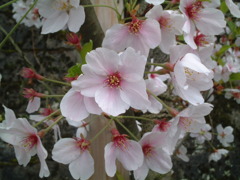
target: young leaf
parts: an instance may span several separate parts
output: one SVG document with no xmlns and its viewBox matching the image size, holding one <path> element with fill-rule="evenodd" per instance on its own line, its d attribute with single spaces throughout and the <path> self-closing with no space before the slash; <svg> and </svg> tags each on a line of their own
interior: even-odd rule
<svg viewBox="0 0 240 180">
<path fill-rule="evenodd" d="M 85 64 L 86 64 L 86 59 L 85 61 L 86 54 L 92 50 L 93 48 L 93 42 L 91 39 L 89 42 L 84 44 L 81 51 L 80 50 L 80 54 L 82 61 L 82 65 Z"/>
</svg>

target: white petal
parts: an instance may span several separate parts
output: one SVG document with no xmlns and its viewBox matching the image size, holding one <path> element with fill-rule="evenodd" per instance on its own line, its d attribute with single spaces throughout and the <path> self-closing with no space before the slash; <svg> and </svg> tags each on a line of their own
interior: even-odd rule
<svg viewBox="0 0 240 180">
<path fill-rule="evenodd" d="M 154 5 L 158 5 L 163 3 L 165 1 L 163 0 L 145 0 L 146 2 Z"/>
<path fill-rule="evenodd" d="M 82 154 L 77 159 L 70 163 L 69 168 L 70 172 L 74 179 L 88 179 L 93 175 L 94 171 L 94 161 L 88 150 L 83 151 L 85 152 L 80 153 Z"/>
<path fill-rule="evenodd" d="M 172 167 L 172 164 L 170 155 L 160 148 L 154 150 L 153 154 L 146 158 L 146 162 L 149 168 L 152 170 L 161 174 L 164 174 L 170 171 Z"/>
<path fill-rule="evenodd" d="M 37 152 L 37 154 L 39 158 L 41 166 L 39 174 L 40 178 L 47 177 L 51 174 L 50 173 L 47 165 L 46 162 L 47 155 L 48 155 L 46 150 L 43 146 L 41 141 L 39 137 L 38 136 Z"/>
<path fill-rule="evenodd" d="M 85 15 L 84 8 L 81 6 L 80 6 L 76 8 L 72 8 L 69 13 L 68 27 L 71 32 L 75 32 L 75 33 L 79 31 L 80 27 L 81 27 L 85 20 Z"/>
<path fill-rule="evenodd" d="M 31 158 L 31 155 L 25 151 L 26 150 L 18 146 L 14 146 L 15 153 L 17 161 L 18 161 L 19 165 L 23 165 L 25 168 L 26 166 L 29 162 Z"/>
<path fill-rule="evenodd" d="M 80 150 L 76 145 L 76 140 L 75 140 L 71 138 L 64 138 L 60 140 L 54 145 L 54 147 L 52 153 L 53 156 L 51 157 L 56 161 L 64 164 L 68 164 L 77 159 L 80 155 Z"/>
<path fill-rule="evenodd" d="M 129 105 L 127 104 L 121 99 L 119 89 L 115 88 L 106 87 L 102 87 L 96 92 L 96 96 L 95 99 L 100 108 L 105 112 L 111 115 L 116 116 L 120 114 L 125 112 L 129 107 Z"/>
<path fill-rule="evenodd" d="M 141 167 L 140 167 L 136 170 L 134 172 L 134 178 L 137 180 L 143 180 L 147 177 L 149 170 L 149 169 L 145 162 L 144 162 Z"/>
<path fill-rule="evenodd" d="M 100 115 L 102 112 L 101 108 L 99 107 L 94 98 L 88 97 L 84 97 L 84 103 L 86 108 L 89 113 L 94 114 Z"/>
<path fill-rule="evenodd" d="M 240 18 L 240 11 L 239 6 L 235 5 L 237 4 L 234 4 L 232 0 L 225 0 L 226 4 L 230 11 L 230 13 L 234 16 L 238 18 Z"/>
<path fill-rule="evenodd" d="M 86 109 L 83 98 L 84 98 L 81 94 L 80 92 L 73 90 L 75 89 L 70 89 L 64 96 L 60 104 L 60 106 L 61 112 L 64 117 L 67 117 L 67 120 L 71 120 L 68 122 L 73 125 L 75 125 L 71 123 L 73 122 L 79 123 L 89 115 L 89 114 Z"/>
<path fill-rule="evenodd" d="M 136 142 L 132 140 L 128 140 L 127 142 L 128 142 L 126 149 L 123 150 L 119 149 L 118 150 L 118 154 L 117 159 L 122 163 L 123 167 L 127 170 L 135 170 L 141 166 L 143 162 L 144 159 L 142 149 L 139 143 Z"/>
<path fill-rule="evenodd" d="M 65 12 L 61 11 L 57 16 L 53 18 L 49 18 L 44 21 L 42 29 L 41 34 L 45 34 L 52 33 L 56 32 L 64 28 L 67 23 L 69 19 L 69 18 L 68 14 Z"/>
<path fill-rule="evenodd" d="M 3 105 L 5 113 L 5 118 L 7 127 L 10 127 L 12 123 L 14 123 L 15 120 L 16 122 L 16 117 L 14 112 L 12 112 L 14 111 L 8 108 Z"/>
<path fill-rule="evenodd" d="M 33 100 L 29 100 L 28 105 L 26 111 L 26 112 L 31 113 L 35 112 L 36 111 L 40 108 L 40 101 L 41 101 L 39 97 L 34 97 L 34 99 Z"/>
<path fill-rule="evenodd" d="M 117 152 L 115 148 L 114 149 L 114 145 L 113 142 L 111 142 L 107 144 L 104 149 L 104 153 L 105 165 L 105 169 L 108 176 L 113 177 L 115 175 L 116 171 L 116 162 L 115 162 L 116 160 Z"/>
</svg>

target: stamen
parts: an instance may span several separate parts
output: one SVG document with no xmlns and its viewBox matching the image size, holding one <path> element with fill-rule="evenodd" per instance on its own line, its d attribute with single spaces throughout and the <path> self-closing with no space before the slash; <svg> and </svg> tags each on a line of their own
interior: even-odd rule
<svg viewBox="0 0 240 180">
<path fill-rule="evenodd" d="M 119 72 L 115 72 L 117 73 L 114 73 L 110 75 L 107 76 L 109 77 L 105 80 L 105 84 L 106 83 L 108 87 L 115 88 L 119 88 L 121 85 L 121 77 Z"/>
</svg>

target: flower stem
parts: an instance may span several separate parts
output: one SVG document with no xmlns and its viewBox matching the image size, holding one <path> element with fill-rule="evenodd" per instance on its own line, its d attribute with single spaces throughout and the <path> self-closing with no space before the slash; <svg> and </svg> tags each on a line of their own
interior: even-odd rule
<svg viewBox="0 0 240 180">
<path fill-rule="evenodd" d="M 55 83 L 64 85 L 69 86 L 71 86 L 71 84 L 60 81 L 49 79 L 44 77 L 42 80 L 45 81 L 47 81 Z"/>
<path fill-rule="evenodd" d="M 35 0 L 34 2 L 29 9 L 22 17 L 19 21 L 11 30 L 3 40 L 0 44 L 0 49 L 1 49 L 12 34 L 13 34 L 20 24 L 25 18 L 28 14 L 34 7 L 37 3 L 38 1 L 39 0 Z"/>
<path fill-rule="evenodd" d="M 19 0 L 13 0 L 11 1 L 10 1 L 0 6 L 0 9 L 12 4 L 13 3 Z"/>
<path fill-rule="evenodd" d="M 138 141 L 138 139 L 127 127 L 120 122 L 117 118 L 113 117 L 112 116 L 113 120 L 114 120 L 127 131 L 130 136 L 132 136 L 132 138 L 136 141 Z"/>
<path fill-rule="evenodd" d="M 95 139 L 96 141 L 96 138 L 104 132 L 108 126 L 112 123 L 113 119 L 108 120 L 110 121 L 105 125 L 105 127 L 100 130 L 90 141 L 92 143 Z"/>
<path fill-rule="evenodd" d="M 54 126 L 64 117 L 61 115 L 55 120 L 56 121 L 49 126 L 49 127 L 44 130 L 45 135 L 47 132 L 48 134 L 48 130 L 49 132 L 53 127 Z"/>
<path fill-rule="evenodd" d="M 43 94 L 42 98 L 57 98 L 65 96 L 63 95 L 49 95 Z"/>
<path fill-rule="evenodd" d="M 34 125 L 34 127 L 36 127 L 41 124 L 46 120 L 50 118 L 60 112 L 60 109 L 59 109 L 55 111 L 54 112 L 47 116 L 43 119 Z"/>
<path fill-rule="evenodd" d="M 153 120 L 148 118 L 141 117 L 135 116 L 118 116 L 116 117 L 110 116 L 110 118 L 114 118 L 125 119 L 129 119 L 127 118 L 132 119 L 136 119 L 149 121 L 153 122 Z"/>
<path fill-rule="evenodd" d="M 170 114 L 173 116 L 176 116 L 178 113 L 179 112 L 174 109 L 170 107 L 166 104 L 159 98 L 148 89 L 147 88 L 147 92 L 151 95 L 165 107 L 169 113 Z"/>
</svg>

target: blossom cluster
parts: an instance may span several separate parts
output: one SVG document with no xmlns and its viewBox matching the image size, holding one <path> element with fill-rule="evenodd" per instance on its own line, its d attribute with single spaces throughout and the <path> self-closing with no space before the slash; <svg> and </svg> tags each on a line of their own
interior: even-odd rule
<svg viewBox="0 0 240 180">
<path fill-rule="evenodd" d="M 213 109 L 213 105 L 209 103 L 210 95 L 206 98 L 203 93 L 210 93 L 214 91 L 223 83 L 228 81 L 232 74 L 240 72 L 240 62 L 239 49 L 230 47 L 221 55 L 216 35 L 220 35 L 226 31 L 226 22 L 223 12 L 218 9 L 220 2 L 216 0 L 210 1 L 190 0 L 171 1 L 169 5 L 177 8 L 167 9 L 164 0 L 146 0 L 146 2 L 152 4 L 143 18 L 133 9 L 127 9 L 129 16 L 113 26 L 106 31 L 101 47 L 88 51 L 86 56 L 82 57 L 82 64 L 76 67 L 80 73 L 70 77 L 71 83 L 60 82 L 71 87 L 62 98 L 58 110 L 54 107 L 41 109 L 39 115 L 31 114 L 39 110 L 41 103 L 41 99 L 54 96 L 37 92 L 32 89 L 24 89 L 23 94 L 29 101 L 26 111 L 30 114 L 29 118 L 37 122 L 33 127 L 26 118 L 16 118 L 13 111 L 4 106 L 5 112 L 5 119 L 0 125 L 0 138 L 14 147 L 18 163 L 25 166 L 29 163 L 31 156 L 38 155 L 41 165 L 39 177 L 48 177 L 50 173 L 46 161 L 48 154 L 41 141 L 50 130 L 54 128 L 54 138 L 55 142 L 52 152 L 52 160 L 64 164 L 69 164 L 69 171 L 74 179 L 89 179 L 94 173 L 94 160 L 90 150 L 95 138 L 88 139 L 89 124 L 95 122 L 87 122 L 86 118 L 93 114 L 106 117 L 110 124 L 119 123 L 127 111 L 137 112 L 142 115 L 147 114 L 160 114 L 164 108 L 172 118 L 156 119 L 134 116 L 129 118 L 151 121 L 154 127 L 142 135 L 140 140 L 131 133 L 125 135 L 115 128 L 111 128 L 112 141 L 106 144 L 104 149 L 105 169 L 108 176 L 113 177 L 117 172 L 116 159 L 120 162 L 125 169 L 133 172 L 135 179 L 141 180 L 147 177 L 149 169 L 161 174 L 166 174 L 173 168 L 172 156 L 176 156 L 187 162 L 190 158 L 186 156 L 187 150 L 182 143 L 188 134 L 201 144 L 212 139 L 214 133 L 209 132 L 213 128 L 205 119 Z M 41 34 L 54 33 L 58 31 L 67 29 L 72 32 L 77 33 L 85 20 L 84 6 L 80 6 L 80 0 L 51 0 L 39 1 L 34 8 L 31 0 L 20 0 L 13 4 L 14 17 L 18 22 L 28 9 L 33 8 L 22 22 L 28 26 L 42 27 Z M 223 148 L 213 148 L 208 160 L 217 161 L 229 151 L 224 148 L 228 148 L 234 139 L 232 126 L 223 127 L 220 123 L 216 128 L 217 137 Z M 58 122 L 63 119 L 71 126 L 78 128 L 74 138 L 62 138 Z M 20 74 L 24 77 L 41 81 L 52 81 L 28 68 L 24 68 Z M 170 59 L 160 64 L 150 56 L 150 50 L 158 47 Z M 235 89 L 223 88 L 220 93 L 224 92 L 227 99 L 234 97 L 239 104 L 240 94 L 239 87 Z M 79 37 L 73 33 L 68 36 L 69 44 L 74 45 L 81 55 L 83 47 L 81 46 Z M 226 0 L 226 4 L 233 16 L 240 17 L 240 9 L 230 0 Z M 171 102 L 166 103 L 161 99 L 161 95 L 167 92 L 179 101 L 175 104 Z M 37 131 L 38 126 L 44 122 L 47 128 Z M 239 45 L 239 37 L 234 43 Z M 221 57 L 221 63 L 217 60 Z M 150 69 L 147 65 L 151 65 Z"/>
</svg>

